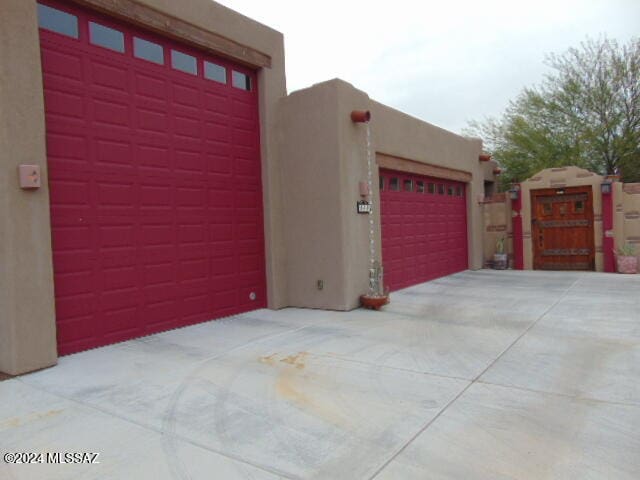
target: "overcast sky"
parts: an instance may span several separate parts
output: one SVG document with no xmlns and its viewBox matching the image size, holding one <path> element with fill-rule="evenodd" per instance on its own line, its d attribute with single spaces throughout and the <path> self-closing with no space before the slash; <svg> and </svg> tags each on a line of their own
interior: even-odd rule
<svg viewBox="0 0 640 480">
<path fill-rule="evenodd" d="M 225 5 L 282 32 L 285 37 L 287 83 L 289 93 L 335 77 L 348 81 L 374 99 L 441 127 L 457 132 L 467 125 L 468 120 L 499 115 L 522 88 L 540 82 L 547 68 L 543 63 L 546 53 L 562 52 L 571 46 L 576 46 L 588 36 L 596 38 L 603 33 L 622 42 L 640 34 L 640 0 L 477 0 L 473 1 L 351 0 L 216 0 Z"/>
</svg>

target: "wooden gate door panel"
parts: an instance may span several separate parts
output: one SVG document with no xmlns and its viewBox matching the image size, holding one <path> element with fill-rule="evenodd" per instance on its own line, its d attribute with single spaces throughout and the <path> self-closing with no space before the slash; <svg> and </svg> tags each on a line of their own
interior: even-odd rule
<svg viewBox="0 0 640 480">
<path fill-rule="evenodd" d="M 569 188 L 532 190 L 531 194 L 532 214 L 532 237 L 534 257 L 534 269 L 549 270 L 594 270 L 595 253 L 594 248 L 593 205 L 592 190 L 591 186 Z"/>
</svg>

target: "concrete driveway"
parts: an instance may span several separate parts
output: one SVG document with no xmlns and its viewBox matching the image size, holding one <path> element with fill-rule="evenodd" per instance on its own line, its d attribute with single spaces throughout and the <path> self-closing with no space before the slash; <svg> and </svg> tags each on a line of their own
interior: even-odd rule
<svg viewBox="0 0 640 480">
<path fill-rule="evenodd" d="M 0 479 L 271 479 L 276 478 L 337 479 L 640 479 L 640 276 L 561 272 L 464 272 L 398 292 L 382 313 L 359 310 L 346 313 L 295 309 L 276 311 L 263 310 L 61 358 L 57 367 L 0 383 L 0 452 L 99 452 L 98 463 L 11 465 L 0 461 Z"/>
</svg>

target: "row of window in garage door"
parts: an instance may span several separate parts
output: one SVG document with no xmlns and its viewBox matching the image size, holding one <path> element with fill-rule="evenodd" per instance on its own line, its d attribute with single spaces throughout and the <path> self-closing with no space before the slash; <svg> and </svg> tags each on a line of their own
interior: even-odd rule
<svg viewBox="0 0 640 480">
<path fill-rule="evenodd" d="M 199 76 L 211 81 L 226 85 L 229 81 L 232 86 L 242 90 L 251 91 L 253 87 L 250 76 L 236 69 L 228 68 L 220 62 L 200 59 L 195 56 L 173 48 L 166 48 L 159 42 L 154 41 L 150 36 L 131 35 L 113 25 L 107 20 L 101 23 L 95 20 L 95 13 L 90 19 L 82 18 L 78 15 L 40 2 L 38 8 L 39 27 L 52 32 L 82 41 L 87 40 L 90 44 L 123 54 L 128 54 L 132 53 L 133 57 L 162 66 L 167 64 L 173 69 L 190 75 Z"/>
<path fill-rule="evenodd" d="M 402 179 L 394 176 L 383 176 L 381 173 L 379 186 L 381 191 L 387 190 L 393 192 L 401 192 L 399 191 L 444 195 L 462 197 L 464 196 L 464 186 L 461 184 L 452 184 L 432 182 L 423 180 L 416 180 L 412 178 L 406 178 Z"/>
</svg>

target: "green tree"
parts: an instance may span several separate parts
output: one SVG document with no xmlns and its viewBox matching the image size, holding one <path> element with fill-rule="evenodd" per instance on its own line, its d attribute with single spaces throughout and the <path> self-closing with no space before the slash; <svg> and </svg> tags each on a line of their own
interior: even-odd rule
<svg viewBox="0 0 640 480">
<path fill-rule="evenodd" d="M 511 102 L 501 117 L 470 122 L 465 134 L 482 137 L 486 148 L 503 167 L 504 173 L 501 179 L 503 186 L 526 179 L 544 168 L 575 165 L 603 174 L 621 173 L 624 182 L 640 182 L 640 39 L 636 38 L 623 45 L 605 37 L 598 40 L 588 39 L 577 48 L 572 48 L 560 55 L 547 55 L 546 64 L 552 69 L 540 85 L 525 89 Z"/>
</svg>

